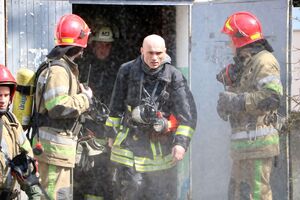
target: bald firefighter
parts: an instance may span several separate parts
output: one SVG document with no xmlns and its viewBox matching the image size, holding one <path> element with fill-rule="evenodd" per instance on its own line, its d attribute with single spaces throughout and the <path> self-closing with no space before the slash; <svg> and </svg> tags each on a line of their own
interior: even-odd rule
<svg viewBox="0 0 300 200">
<path fill-rule="evenodd" d="M 111 159 L 116 168 L 114 175 L 114 199 L 131 200 L 138 200 L 142 199 L 153 200 L 161 199 L 168 200 L 173 200 L 177 198 L 176 182 L 177 182 L 176 164 L 183 159 L 187 150 L 196 127 L 197 115 L 195 102 L 186 80 L 179 70 L 170 64 L 170 58 L 166 53 L 165 41 L 161 36 L 153 34 L 145 37 L 141 48 L 140 49 L 141 55 L 134 60 L 126 63 L 122 65 L 118 73 L 113 92 L 110 105 L 110 115 L 106 122 L 106 126 L 110 127 L 109 132 L 110 136 L 114 141 L 111 152 Z"/>
<path fill-rule="evenodd" d="M 82 18 L 73 14 L 66 14 L 60 18 L 56 26 L 55 33 L 55 37 L 56 45 L 47 56 L 47 60 L 41 65 L 37 72 L 35 102 L 36 115 L 34 119 L 38 127 L 34 139 L 33 143 L 36 156 L 39 161 L 39 169 L 41 176 L 41 183 L 52 200 L 73 199 L 72 192 L 72 187 L 73 178 L 72 170 L 75 164 L 75 156 L 76 152 L 77 136 L 81 128 L 81 117 L 84 112 L 88 111 L 92 102 L 92 93 L 91 89 L 80 84 L 78 80 L 79 71 L 74 59 L 82 54 L 83 49 L 86 48 L 90 30 L 88 26 Z"/>
<path fill-rule="evenodd" d="M 28 168 L 23 168 L 25 173 L 13 173 L 15 169 L 20 168 L 20 164 L 24 166 L 28 165 L 27 160 L 20 163 L 12 163 L 18 159 L 16 157 L 22 154 L 26 157 L 28 156 L 33 157 L 32 149 L 28 140 L 24 132 L 23 131 L 22 126 L 14 115 L 9 110 L 13 98 L 17 87 L 17 84 L 15 79 L 10 72 L 5 66 L 0 64 L 0 134 L 0 181 L 0 199 L 8 199 L 6 200 L 15 199 L 21 199 L 18 183 L 21 187 L 21 189 L 25 191 L 27 195 L 29 200 L 39 200 L 41 195 L 40 187 L 39 189 L 38 184 L 38 179 L 36 174 Z M 30 178 L 35 179 L 35 182 L 30 182 L 29 180 Z M 28 169 L 30 171 L 25 175 Z"/>
<path fill-rule="evenodd" d="M 273 158 L 279 154 L 279 137 L 277 129 L 277 110 L 280 106 L 280 102 L 283 91 L 282 85 L 280 79 L 280 67 L 278 62 L 272 53 L 273 49 L 263 35 L 261 25 L 256 16 L 249 12 L 235 12 L 225 22 L 222 32 L 229 36 L 234 55 L 234 64 L 230 64 L 217 75 L 217 79 L 224 84 L 228 90 L 220 93 L 217 108 L 219 116 L 225 121 L 229 120 L 232 129 L 231 142 L 231 154 L 233 161 L 229 191 L 229 200 L 241 200 L 245 199 L 254 200 L 272 200 L 272 193 L 270 183 L 270 176 L 273 164 Z"/>
</svg>

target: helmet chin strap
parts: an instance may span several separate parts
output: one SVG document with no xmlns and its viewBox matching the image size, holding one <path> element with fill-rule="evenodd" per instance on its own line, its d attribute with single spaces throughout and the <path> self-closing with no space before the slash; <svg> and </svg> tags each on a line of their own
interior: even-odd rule
<svg viewBox="0 0 300 200">
<path fill-rule="evenodd" d="M 6 109 L 0 109 L 0 116 L 1 116 L 8 112 L 10 108 L 11 102 L 10 100 L 9 103 Z"/>
<path fill-rule="evenodd" d="M 6 110 L 0 109 L 0 116 L 1 116 L 8 112 L 9 111 L 8 107 Z"/>
</svg>

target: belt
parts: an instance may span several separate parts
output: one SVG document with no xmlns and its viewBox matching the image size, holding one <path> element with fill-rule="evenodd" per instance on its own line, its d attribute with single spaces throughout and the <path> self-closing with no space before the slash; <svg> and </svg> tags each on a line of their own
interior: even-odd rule
<svg viewBox="0 0 300 200">
<path fill-rule="evenodd" d="M 256 139 L 258 137 L 269 135 L 275 134 L 277 131 L 276 129 L 272 127 L 267 127 L 269 128 L 258 128 L 255 130 L 243 131 L 232 134 L 231 137 L 232 140 L 245 139 Z"/>
</svg>

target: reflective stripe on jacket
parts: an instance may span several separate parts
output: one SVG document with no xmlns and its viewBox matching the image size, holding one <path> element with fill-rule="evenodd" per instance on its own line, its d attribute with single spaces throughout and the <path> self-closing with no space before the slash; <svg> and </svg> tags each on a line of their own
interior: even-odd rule
<svg viewBox="0 0 300 200">
<path fill-rule="evenodd" d="M 146 73 L 143 69 L 143 62 L 140 56 L 136 60 L 123 64 L 120 69 L 115 84 L 110 106 L 110 116 L 105 124 L 110 128 L 109 136 L 115 138 L 111 154 L 111 160 L 130 167 L 134 167 L 137 171 L 144 172 L 161 170 L 170 168 L 174 166 L 172 162 L 171 150 L 174 145 L 180 145 L 187 149 L 195 129 L 197 119 L 196 106 L 192 94 L 188 87 L 186 80 L 180 72 L 173 66 L 166 63 L 156 75 Z M 178 127 L 176 131 L 156 136 L 150 135 L 153 130 L 151 126 L 147 126 L 134 125 L 132 126 L 127 118 L 131 116 L 131 110 L 141 104 L 141 87 L 145 89 L 149 94 L 153 94 L 154 99 L 159 99 L 164 102 L 159 103 L 160 111 L 166 114 L 173 114 L 178 121 Z M 158 96 L 165 92 L 164 100 L 161 100 L 162 96 Z M 112 131 L 112 127 L 116 128 Z"/>
<path fill-rule="evenodd" d="M 41 142 L 44 148 L 45 152 L 39 156 L 37 156 L 38 160 L 51 164 L 67 167 L 74 167 L 76 151 L 76 138 L 71 131 L 73 130 L 65 130 L 64 125 L 64 120 L 74 119 L 74 123 L 81 114 L 88 110 L 89 106 L 89 101 L 87 96 L 79 91 L 78 70 L 78 66 L 65 56 L 59 60 L 70 68 L 66 68 L 58 65 L 51 66 L 42 71 L 39 77 L 38 77 L 35 102 L 36 100 L 36 107 L 42 115 L 47 115 L 49 120 L 53 119 L 54 123 L 58 124 L 58 126 L 52 127 L 43 126 L 39 128 Z M 68 141 L 65 143 L 61 143 L 56 140 L 63 141 Z M 36 143 L 36 139 L 32 142 Z M 70 73 L 66 70 L 72 71 Z M 46 81 L 45 87 L 43 86 Z M 60 124 L 62 128 L 59 128 Z"/>
<path fill-rule="evenodd" d="M 273 54 L 265 50 L 263 50 L 254 55 L 246 62 L 244 64 L 239 84 L 230 88 L 230 91 L 240 94 L 244 94 L 245 100 L 245 111 L 238 113 L 233 113 L 230 117 L 233 137 L 231 147 L 233 156 L 237 159 L 269 157 L 279 154 L 279 138 L 277 130 L 273 127 L 272 123 L 266 123 L 267 115 L 274 113 L 280 105 L 272 104 L 271 101 L 275 99 L 279 101 L 282 94 L 282 85 L 280 79 L 280 68 L 276 59 Z M 248 138 L 235 138 L 234 134 L 240 133 L 241 132 L 251 132 L 254 137 Z M 269 132 L 263 135 L 259 135 L 258 133 L 260 129 L 265 130 L 269 130 Z"/>
<path fill-rule="evenodd" d="M 1 144 L 0 161 L 0 188 L 4 188 L 9 190 L 13 190 L 14 185 L 10 171 L 10 167 L 7 166 L 8 162 L 7 158 L 12 159 L 16 156 L 21 153 L 21 149 L 25 150 L 31 156 L 33 156 L 33 154 L 29 141 L 28 141 L 21 125 L 17 120 L 17 118 L 11 113 L 10 113 L 14 119 L 14 122 L 10 121 L 8 117 L 6 115 L 2 115 L 1 119 L 3 120 L 3 124 Z"/>
</svg>

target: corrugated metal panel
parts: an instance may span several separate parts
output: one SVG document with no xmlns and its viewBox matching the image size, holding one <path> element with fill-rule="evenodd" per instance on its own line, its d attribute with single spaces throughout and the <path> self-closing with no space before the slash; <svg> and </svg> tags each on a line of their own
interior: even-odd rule
<svg viewBox="0 0 300 200">
<path fill-rule="evenodd" d="M 1 64 L 5 64 L 5 58 L 6 54 L 5 49 L 5 35 L 6 31 L 5 24 L 5 8 L 4 4 L 5 0 L 0 0 L 0 30 L 3 30 L 1 31 L 0 32 L 0 62 Z"/>
<path fill-rule="evenodd" d="M 230 128 L 228 122 L 223 122 L 218 116 L 216 109 L 218 93 L 224 90 L 223 86 L 217 82 L 215 76 L 223 67 L 232 62 L 231 50 L 228 46 L 228 39 L 225 35 L 220 33 L 223 23 L 230 14 L 237 11 L 247 10 L 256 14 L 261 21 L 265 35 L 275 50 L 275 55 L 278 59 L 281 66 L 281 76 L 283 84 L 286 84 L 287 64 L 287 15 L 288 5 L 287 0 L 259 1 L 244 1 L 240 3 L 234 3 L 230 0 L 226 2 L 220 3 L 194 3 L 192 14 L 192 70 L 191 77 L 192 87 L 192 91 L 196 99 L 198 111 L 198 125 L 197 132 L 193 137 L 191 150 L 192 154 L 191 164 L 192 166 L 192 199 L 203 199 L 226 200 L 231 168 L 231 161 L 229 152 L 230 136 Z M 285 136 L 281 136 L 281 141 L 281 154 L 278 160 L 277 166 L 273 171 L 271 179 L 272 180 L 273 196 L 273 200 L 285 200 L 288 198 L 287 181 L 286 149 Z"/>
<path fill-rule="evenodd" d="M 26 67 L 33 70 L 36 70 L 38 66 L 45 57 L 50 49 L 54 47 L 54 28 L 57 21 L 63 14 L 72 12 L 71 4 L 68 1 L 60 0 L 47 1 L 43 0 L 7 0 L 8 31 L 7 54 L 8 61 L 7 65 L 12 71 L 15 74 L 20 67 Z"/>
<path fill-rule="evenodd" d="M 78 4 L 99 4 L 118 5 L 188 5 L 193 3 L 193 0 L 141 0 L 143 1 L 139 0 L 70 0 L 71 3 Z"/>
</svg>

